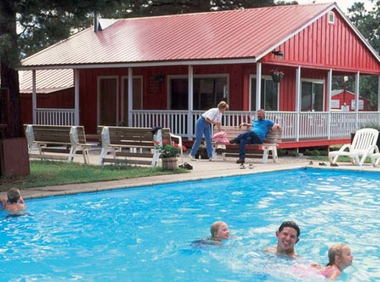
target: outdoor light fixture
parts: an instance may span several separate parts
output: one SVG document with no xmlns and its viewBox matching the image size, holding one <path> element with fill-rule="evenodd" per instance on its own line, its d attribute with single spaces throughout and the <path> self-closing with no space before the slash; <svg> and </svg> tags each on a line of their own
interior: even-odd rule
<svg viewBox="0 0 380 282">
<path fill-rule="evenodd" d="M 278 60 L 282 60 L 284 58 L 284 54 L 281 50 L 275 51 L 276 50 L 272 51 L 272 54 L 274 54 Z"/>
</svg>

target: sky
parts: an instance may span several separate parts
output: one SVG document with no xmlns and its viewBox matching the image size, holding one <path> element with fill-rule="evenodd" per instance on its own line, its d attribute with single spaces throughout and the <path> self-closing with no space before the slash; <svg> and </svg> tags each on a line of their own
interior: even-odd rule
<svg viewBox="0 0 380 282">
<path fill-rule="evenodd" d="M 371 1 L 367 0 L 323 0 L 297 0 L 299 4 L 312 4 L 313 2 L 318 3 L 323 3 L 336 2 L 339 7 L 344 13 L 348 13 L 348 8 L 352 7 L 352 5 L 356 2 L 360 2 L 365 3 L 365 7 L 367 10 L 371 10 L 372 6 L 372 5 Z"/>
</svg>

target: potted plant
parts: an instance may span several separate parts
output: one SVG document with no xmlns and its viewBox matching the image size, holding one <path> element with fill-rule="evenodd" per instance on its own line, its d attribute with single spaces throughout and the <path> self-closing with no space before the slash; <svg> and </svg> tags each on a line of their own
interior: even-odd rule
<svg viewBox="0 0 380 282">
<path fill-rule="evenodd" d="M 278 70 L 279 69 L 275 69 L 270 71 L 270 74 L 272 77 L 273 82 L 278 83 L 279 83 L 284 75 L 284 73 L 283 72 Z"/>
<path fill-rule="evenodd" d="M 208 155 L 206 146 L 203 141 L 198 149 L 197 153 L 195 154 L 195 158 L 197 159 L 201 158 L 199 159 L 208 159 Z"/>
<path fill-rule="evenodd" d="M 162 159 L 162 167 L 167 170 L 173 170 L 178 169 L 178 164 L 177 155 L 178 157 L 181 151 L 181 147 L 177 144 L 176 145 L 173 141 L 169 142 L 168 140 L 163 140 L 161 146 L 160 142 L 156 142 L 155 147 L 159 152 Z M 186 150 L 186 146 L 182 146 L 182 150 Z"/>
</svg>

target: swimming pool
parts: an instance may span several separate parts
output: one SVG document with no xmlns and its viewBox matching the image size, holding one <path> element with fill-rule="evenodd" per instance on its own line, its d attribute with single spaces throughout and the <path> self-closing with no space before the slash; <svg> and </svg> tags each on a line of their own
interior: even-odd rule
<svg viewBox="0 0 380 282">
<path fill-rule="evenodd" d="M 378 241 L 380 226 L 380 173 L 308 169 L 295 170 L 216 179 L 96 193 L 31 200 L 27 201 L 29 216 L 6 218 L 6 212 L 0 212 L 0 281 L 326 281 L 319 277 L 302 278 L 292 272 L 293 264 L 326 263 L 328 246 L 336 242 L 344 242 L 350 245 L 354 258 L 354 265 L 346 269 L 340 280 L 346 281 L 378 281 L 380 274 L 380 249 Z M 295 261 L 274 257 L 261 251 L 264 247 L 276 245 L 275 231 L 282 221 L 290 219 L 297 221 L 301 228 L 300 242 L 295 247 L 302 260 Z M 211 223 L 218 220 L 226 220 L 232 234 L 240 237 L 228 241 L 224 247 L 195 249 L 191 246 L 191 242 L 208 236 Z"/>
</svg>

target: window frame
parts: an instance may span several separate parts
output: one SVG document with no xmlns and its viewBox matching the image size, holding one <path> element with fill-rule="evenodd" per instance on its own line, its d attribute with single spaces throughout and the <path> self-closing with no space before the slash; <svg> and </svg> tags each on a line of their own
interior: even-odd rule
<svg viewBox="0 0 380 282">
<path fill-rule="evenodd" d="M 328 15 L 328 23 L 330 24 L 334 24 L 335 22 L 335 13 L 332 11 L 330 11 Z"/>
<path fill-rule="evenodd" d="M 226 88 L 226 98 L 225 96 L 226 101 L 229 101 L 229 90 L 230 86 L 229 75 L 228 73 L 220 73 L 218 74 L 201 74 L 193 75 L 193 79 L 204 78 L 218 78 L 223 77 L 221 78 L 226 78 L 227 83 Z M 174 110 L 172 109 L 171 108 L 171 80 L 174 79 L 188 79 L 188 75 L 186 74 L 182 74 L 180 75 L 167 75 L 167 82 L 168 80 L 167 87 L 167 109 L 170 110 Z M 193 100 L 194 102 L 194 98 L 193 96 Z M 193 108 L 194 110 L 194 106 L 193 104 Z M 194 90 L 193 93 L 194 95 Z M 215 107 L 217 106 L 216 104 Z"/>
<path fill-rule="evenodd" d="M 252 79 L 255 78 L 256 80 L 257 76 L 256 74 L 252 74 L 250 75 L 249 84 L 249 94 L 250 92 L 249 99 L 249 110 L 252 111 L 256 111 L 256 109 L 252 109 L 251 107 L 252 103 Z M 277 92 L 277 110 L 274 111 L 279 111 L 280 105 L 280 86 L 281 82 L 279 82 L 278 84 L 277 82 L 278 87 Z M 269 75 L 263 75 L 262 74 L 261 79 L 268 80 L 272 80 L 272 77 Z M 264 96 L 265 98 L 266 91 L 264 88 Z M 254 94 L 256 95 L 256 90 Z M 265 107 L 265 102 L 264 105 Z"/>
<path fill-rule="evenodd" d="M 325 112 L 325 80 L 321 79 L 313 79 L 303 78 L 301 79 L 300 96 L 301 101 L 300 108 L 300 112 L 314 112 L 312 111 L 314 110 L 308 111 L 302 111 L 302 83 L 305 82 L 310 82 L 313 84 L 322 84 L 323 88 L 322 86 L 323 91 L 322 96 L 322 111 L 314 111 L 315 112 Z M 313 88 L 313 85 L 312 86 Z"/>
</svg>

